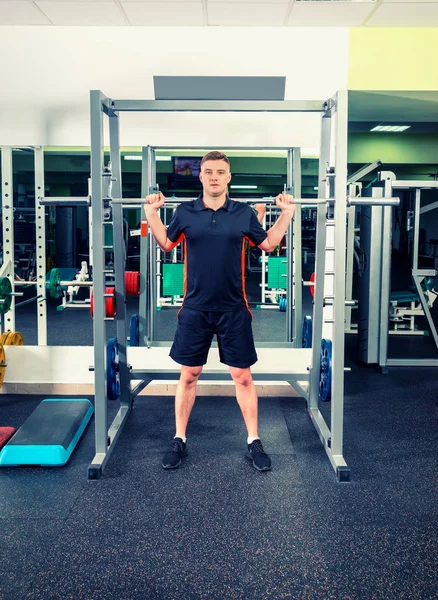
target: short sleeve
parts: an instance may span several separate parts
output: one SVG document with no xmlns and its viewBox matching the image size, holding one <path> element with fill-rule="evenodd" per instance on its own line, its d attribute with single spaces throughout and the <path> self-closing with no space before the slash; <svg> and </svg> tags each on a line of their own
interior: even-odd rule
<svg viewBox="0 0 438 600">
<path fill-rule="evenodd" d="M 267 233 L 258 220 L 255 212 L 250 208 L 250 212 L 249 229 L 247 233 L 246 232 L 246 237 L 256 246 L 262 243 L 267 237 Z"/>
<path fill-rule="evenodd" d="M 168 239 L 172 242 L 176 242 L 180 239 L 182 232 L 180 225 L 178 213 L 178 209 L 176 209 L 171 220 L 167 229 L 167 235 Z"/>
</svg>

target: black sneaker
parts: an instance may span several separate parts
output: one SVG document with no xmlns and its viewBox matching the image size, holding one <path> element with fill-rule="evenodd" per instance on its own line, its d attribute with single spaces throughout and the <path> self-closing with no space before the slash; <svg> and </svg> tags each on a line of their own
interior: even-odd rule
<svg viewBox="0 0 438 600">
<path fill-rule="evenodd" d="M 256 470 L 261 471 L 267 471 L 271 470 L 271 460 L 269 456 L 265 453 L 260 439 L 256 439 L 250 444 L 248 444 L 248 451 L 247 458 L 252 461 L 252 465 Z"/>
<path fill-rule="evenodd" d="M 174 438 L 172 442 L 172 449 L 164 455 L 162 463 L 162 467 L 165 469 L 174 469 L 178 468 L 181 464 L 183 458 L 188 455 L 187 448 L 187 444 L 183 442 L 182 438 Z"/>
</svg>

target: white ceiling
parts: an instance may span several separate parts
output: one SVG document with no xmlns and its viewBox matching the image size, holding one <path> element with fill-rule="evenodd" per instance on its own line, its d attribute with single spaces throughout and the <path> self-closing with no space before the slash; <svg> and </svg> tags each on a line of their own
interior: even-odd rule
<svg viewBox="0 0 438 600">
<path fill-rule="evenodd" d="M 265 27 L 269 26 L 308 27 L 438 27 L 438 0 L 158 0 L 0 0 L 0 26 L 187 26 L 212 26 Z M 262 40 L 261 43 L 270 43 L 275 40 Z"/>
</svg>

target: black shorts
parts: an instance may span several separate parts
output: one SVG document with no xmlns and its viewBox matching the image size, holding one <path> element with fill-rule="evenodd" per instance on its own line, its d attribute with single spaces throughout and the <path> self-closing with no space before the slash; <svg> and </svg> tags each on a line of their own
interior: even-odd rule
<svg viewBox="0 0 438 600">
<path fill-rule="evenodd" d="M 257 356 L 254 344 L 252 329 L 252 316 L 248 309 L 244 308 L 236 311 L 218 312 L 201 311 L 183 307 L 178 314 L 178 324 L 173 344 L 170 351 L 171 358 L 176 362 L 185 366 L 200 366 L 206 364 L 209 350 L 214 336 L 216 333 L 219 349 L 220 361 L 228 366 L 240 368 L 247 368 L 257 362 Z"/>
</svg>

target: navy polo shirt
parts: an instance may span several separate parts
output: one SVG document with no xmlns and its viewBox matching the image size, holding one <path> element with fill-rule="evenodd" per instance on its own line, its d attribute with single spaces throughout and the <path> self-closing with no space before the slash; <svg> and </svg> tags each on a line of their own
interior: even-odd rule
<svg viewBox="0 0 438 600">
<path fill-rule="evenodd" d="M 267 238 L 266 230 L 261 226 L 253 209 L 246 203 L 234 201 L 227 197 L 223 206 L 216 211 L 205 206 L 201 195 L 195 200 L 179 204 L 167 229 L 167 238 L 176 244 L 185 239 L 184 306 L 193 309 L 207 311 L 229 311 L 247 307 L 245 288 L 245 260 L 244 247 L 245 237 L 257 246 Z"/>
</svg>

